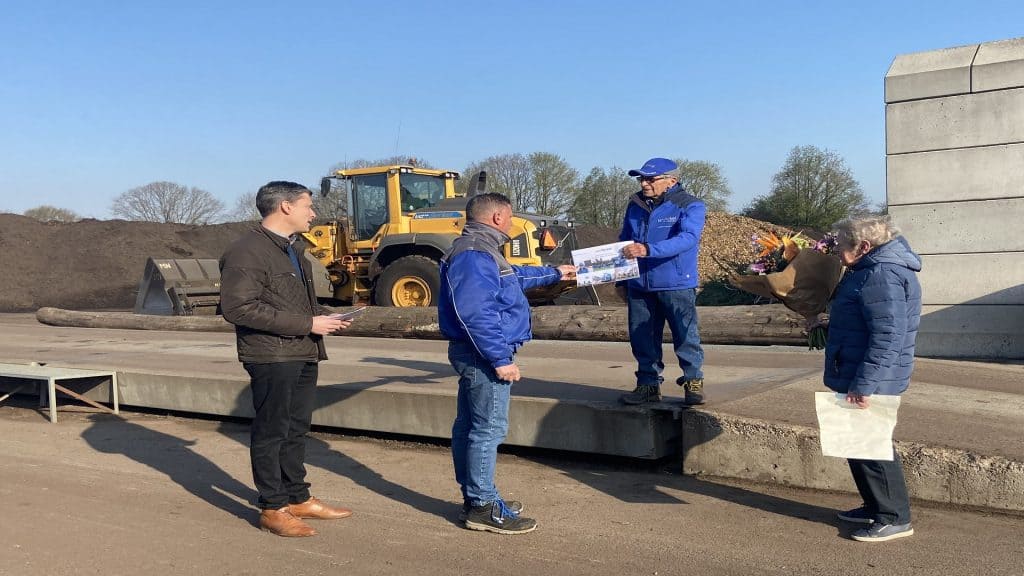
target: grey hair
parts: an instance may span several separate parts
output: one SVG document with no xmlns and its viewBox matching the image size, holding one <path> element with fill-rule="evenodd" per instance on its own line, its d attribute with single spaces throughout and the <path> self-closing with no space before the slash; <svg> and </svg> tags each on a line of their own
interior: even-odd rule
<svg viewBox="0 0 1024 576">
<path fill-rule="evenodd" d="M 285 201 L 292 203 L 296 201 L 304 194 L 309 194 L 312 198 L 312 192 L 308 189 L 300 184 L 288 181 L 273 181 L 266 184 L 259 189 L 256 196 L 256 207 L 262 217 L 266 217 L 278 210 L 281 203 Z"/>
<path fill-rule="evenodd" d="M 677 168 L 666 172 L 661 175 L 673 178 L 677 180 L 677 182 L 680 181 L 681 171 L 677 166 Z"/>
<path fill-rule="evenodd" d="M 836 223 L 833 227 L 841 247 L 848 248 L 855 247 L 863 241 L 867 241 L 873 246 L 879 246 L 886 243 L 899 236 L 902 232 L 891 221 L 888 215 L 874 216 L 850 217 Z"/>
</svg>

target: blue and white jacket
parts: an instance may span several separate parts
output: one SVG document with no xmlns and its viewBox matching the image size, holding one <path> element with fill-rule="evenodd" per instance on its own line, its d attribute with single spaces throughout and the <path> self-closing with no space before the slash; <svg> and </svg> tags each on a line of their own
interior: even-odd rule
<svg viewBox="0 0 1024 576">
<path fill-rule="evenodd" d="M 907 389 L 914 366 L 915 341 L 920 321 L 922 294 L 916 273 L 921 270 L 921 260 L 902 236 L 872 250 L 847 270 L 836 289 L 831 303 L 828 336 L 825 353 L 824 384 L 838 393 L 898 395 Z"/>
<path fill-rule="evenodd" d="M 633 195 L 627 208 L 619 240 L 646 244 L 649 256 L 638 259 L 640 277 L 625 282 L 629 289 L 650 292 L 696 288 L 698 284 L 698 251 L 706 214 L 705 203 L 685 192 L 681 185 L 677 184 L 665 192 L 661 201 L 647 201 L 640 192 Z"/>
<path fill-rule="evenodd" d="M 479 354 L 496 368 L 511 364 L 517 349 L 532 338 L 530 309 L 525 290 L 557 283 L 562 275 L 556 268 L 546 266 L 512 266 L 506 260 L 501 249 L 510 238 L 495 228 L 476 222 L 469 222 L 440 263 L 440 296 L 438 304 L 438 313 L 441 332 L 449 340 L 470 342 Z"/>
</svg>

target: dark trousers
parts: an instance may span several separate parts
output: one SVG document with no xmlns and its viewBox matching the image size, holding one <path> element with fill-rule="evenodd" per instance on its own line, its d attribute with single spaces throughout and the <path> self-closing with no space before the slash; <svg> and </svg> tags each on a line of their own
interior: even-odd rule
<svg viewBox="0 0 1024 576">
<path fill-rule="evenodd" d="M 875 515 L 875 521 L 885 524 L 905 524 L 911 522 L 910 504 L 900 457 L 894 447 L 894 461 L 882 461 L 849 459 L 848 463 L 856 485 L 867 510 Z"/>
<path fill-rule="evenodd" d="M 251 388 L 255 416 L 252 422 L 250 451 L 254 482 L 259 494 L 258 505 L 261 509 L 278 509 L 287 505 L 304 502 L 310 498 L 304 463 L 306 437 L 309 432 L 314 405 L 318 366 L 316 362 L 297 361 L 262 364 L 244 363 L 244 367 L 251 377 Z"/>
</svg>

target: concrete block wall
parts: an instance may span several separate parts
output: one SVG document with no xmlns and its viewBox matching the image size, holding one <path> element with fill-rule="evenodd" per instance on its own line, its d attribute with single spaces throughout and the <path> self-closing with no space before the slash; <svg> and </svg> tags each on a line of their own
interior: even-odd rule
<svg viewBox="0 0 1024 576">
<path fill-rule="evenodd" d="M 885 77 L 887 196 L 890 215 L 922 258 L 923 317 L 917 344 L 918 355 L 934 357 L 1024 359 L 1024 38 L 1015 39 L 897 56 Z"/>
</svg>

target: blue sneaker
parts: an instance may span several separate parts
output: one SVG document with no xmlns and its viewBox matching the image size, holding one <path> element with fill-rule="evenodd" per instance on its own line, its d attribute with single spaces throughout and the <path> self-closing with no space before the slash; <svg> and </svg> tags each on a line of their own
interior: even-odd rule
<svg viewBox="0 0 1024 576">
<path fill-rule="evenodd" d="M 499 499 L 492 502 L 470 508 L 464 524 L 467 529 L 510 535 L 527 533 L 536 529 L 537 524 L 535 520 L 519 516 L 510 510 L 504 501 Z"/>
<path fill-rule="evenodd" d="M 876 521 L 871 527 L 859 530 L 852 534 L 852 539 L 863 542 L 881 542 L 913 535 L 914 531 L 910 523 L 902 524 L 884 524 Z"/>
<path fill-rule="evenodd" d="M 869 524 L 869 525 L 874 523 L 874 514 L 871 513 L 863 506 L 847 511 L 838 513 L 837 516 L 840 520 L 853 523 Z"/>
<path fill-rule="evenodd" d="M 522 513 L 524 506 L 521 502 L 513 500 L 504 503 L 513 514 L 518 515 Z M 461 522 L 465 522 L 471 509 L 472 508 L 468 502 L 464 502 L 461 510 L 458 516 L 458 520 Z"/>
</svg>

